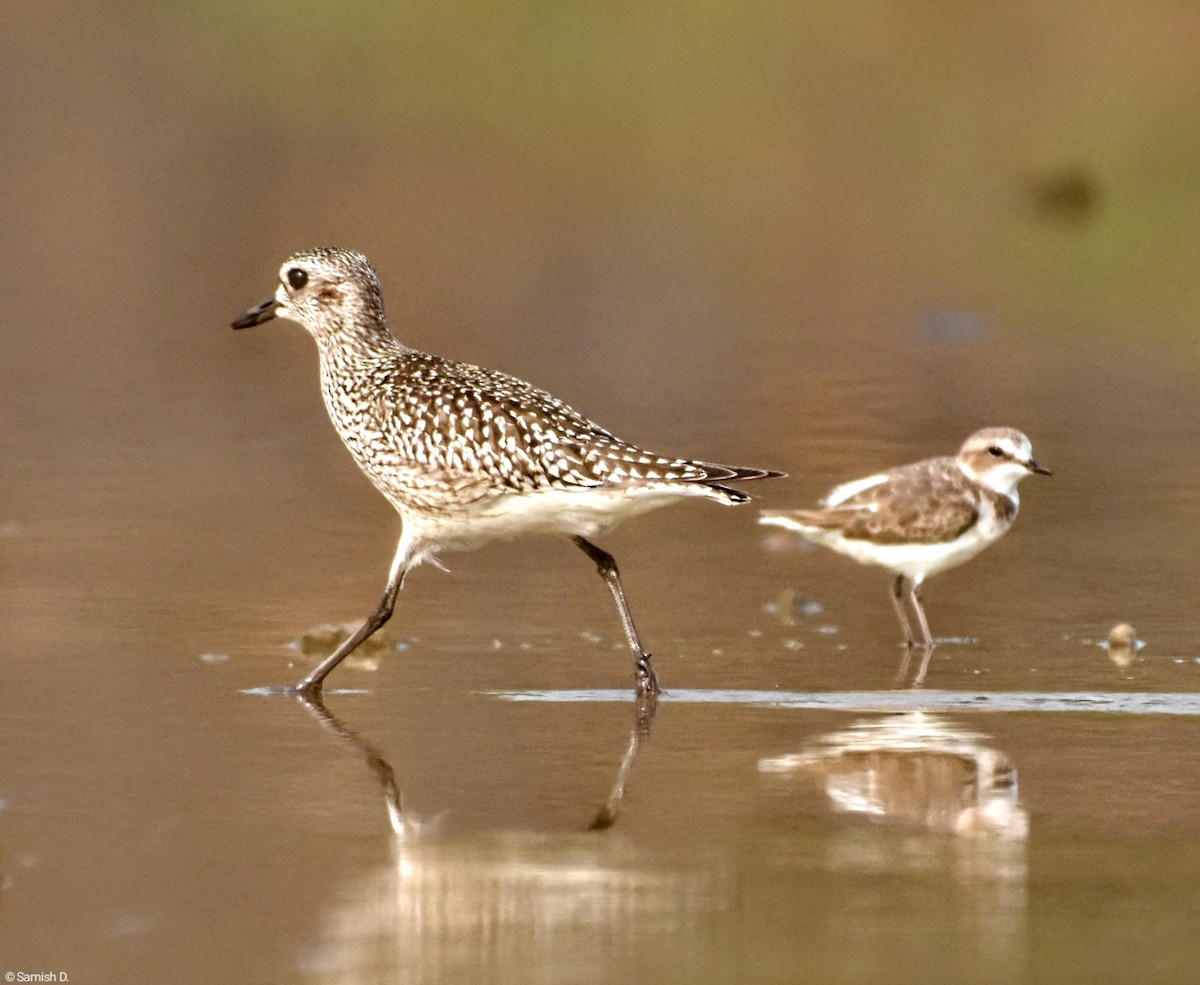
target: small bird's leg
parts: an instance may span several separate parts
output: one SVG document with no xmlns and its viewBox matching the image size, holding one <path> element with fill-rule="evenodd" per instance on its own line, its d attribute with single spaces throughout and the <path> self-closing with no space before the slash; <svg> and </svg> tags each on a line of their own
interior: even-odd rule
<svg viewBox="0 0 1200 985">
<path fill-rule="evenodd" d="M 934 644 L 924 610 L 921 597 L 922 583 L 919 578 L 910 580 L 908 595 L 919 622 L 922 633 L 922 645 L 926 648 L 931 648 Z"/>
<path fill-rule="evenodd" d="M 934 642 L 929 629 L 921 598 L 921 590 L 922 586 L 920 580 L 916 580 L 911 583 L 909 595 L 914 609 L 917 615 L 922 633 L 924 654 L 918 671 L 912 682 L 914 688 L 921 686 L 924 681 L 934 647 Z"/>
<path fill-rule="evenodd" d="M 409 566 L 412 545 L 402 536 L 390 572 L 385 592 L 379 604 L 359 629 L 340 645 L 335 651 L 299 682 L 290 689 L 292 693 L 311 698 L 319 695 L 325 678 L 342 660 L 388 621 L 393 613 L 396 599 Z"/>
<path fill-rule="evenodd" d="M 923 684 L 934 648 L 931 644 L 925 648 L 922 660 L 917 673 L 912 682 L 911 688 L 918 688 Z"/>
<path fill-rule="evenodd" d="M 901 626 L 904 639 L 905 648 L 911 648 L 916 645 L 904 607 L 904 599 L 908 593 L 908 581 L 904 575 L 897 575 L 892 587 L 891 598 L 893 606 Z"/>
<path fill-rule="evenodd" d="M 660 688 L 651 664 L 651 656 L 642 645 L 633 622 L 623 591 L 617 566 L 613 557 L 580 536 L 573 536 L 572 540 L 596 565 L 599 573 L 608 587 L 616 604 L 626 638 L 634 658 L 638 694 L 659 695 Z"/>
</svg>

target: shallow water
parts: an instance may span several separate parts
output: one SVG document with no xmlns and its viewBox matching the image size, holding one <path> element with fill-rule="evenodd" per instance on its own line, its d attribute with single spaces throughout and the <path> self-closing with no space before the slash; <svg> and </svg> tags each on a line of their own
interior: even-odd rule
<svg viewBox="0 0 1200 985">
<path fill-rule="evenodd" d="M 936 691 L 916 689 L 881 692 L 875 691 L 800 693 L 777 691 L 708 691 L 673 689 L 662 700 L 712 704 L 734 704 L 787 708 L 868 712 L 926 711 L 1072 712 L 1141 715 L 1200 716 L 1200 693 L 1136 693 L 1083 692 L 1077 693 Z M 628 691 L 563 691 L 559 692 L 500 692 L 496 696 L 516 701 L 628 701 Z"/>
<path fill-rule="evenodd" d="M 1195 977 L 1200 896 L 1200 620 L 1198 283 L 1195 14 L 1176 5 L 1098 6 L 1085 18 L 1021 4 L 999 11 L 705 7 L 686 17 L 630 7 L 584 15 L 411 4 L 368 24 L 316 5 L 282 31 L 274 7 L 179 4 L 156 11 L 113 3 L 4 13 L 4 168 L 13 189 L 0 232 L 8 287 L 0 315 L 0 627 L 7 655 L 0 699 L 0 973 L 64 972 L 74 982 L 1185 982 Z M 653 449 L 789 471 L 790 478 L 748 486 L 770 508 L 811 503 L 838 481 L 953 448 L 980 425 L 1020 426 L 1055 476 L 1025 481 L 1017 526 L 976 561 L 930 580 L 924 595 L 937 646 L 922 690 L 893 690 L 902 657 L 884 575 L 760 531 L 749 508 L 689 504 L 636 519 L 607 537 L 666 694 L 654 715 L 632 702 L 630 661 L 604 585 L 565 538 L 492 546 L 412 573 L 383 646 L 334 672 L 323 707 L 252 692 L 294 682 L 324 651 L 304 634 L 363 618 L 381 594 L 399 523 L 338 445 L 320 404 L 312 342 L 287 323 L 234 334 L 228 319 L 266 295 L 287 252 L 326 241 L 364 248 L 378 263 L 395 329 L 407 343 L 512 371 L 552 390 L 607 427 Z M 1119 621 L 1134 623 L 1147 646 L 1122 658 L 1101 644 Z"/>
</svg>

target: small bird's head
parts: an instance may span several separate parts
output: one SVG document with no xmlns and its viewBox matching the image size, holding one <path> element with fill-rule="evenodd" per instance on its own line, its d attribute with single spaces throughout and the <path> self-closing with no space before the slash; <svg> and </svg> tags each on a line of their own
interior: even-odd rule
<svg viewBox="0 0 1200 985">
<path fill-rule="evenodd" d="M 1051 475 L 1050 470 L 1039 465 L 1032 457 L 1031 441 L 1021 432 L 1011 428 L 987 428 L 972 434 L 964 443 L 957 456 L 958 464 L 967 474 L 998 492 L 1011 496 L 1019 480 L 1032 473 Z"/>
<path fill-rule="evenodd" d="M 338 248 L 326 247 L 299 252 L 288 258 L 280 268 L 279 285 L 274 295 L 233 321 L 232 327 L 236 329 L 248 328 L 277 317 L 299 322 L 320 344 L 330 340 L 345 330 L 386 331 L 381 290 L 377 276 L 370 262 L 361 253 Z"/>
</svg>

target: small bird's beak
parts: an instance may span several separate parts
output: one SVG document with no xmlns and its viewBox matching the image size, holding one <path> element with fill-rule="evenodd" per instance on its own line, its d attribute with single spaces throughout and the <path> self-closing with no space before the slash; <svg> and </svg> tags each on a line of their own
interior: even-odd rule
<svg viewBox="0 0 1200 985">
<path fill-rule="evenodd" d="M 1048 476 L 1053 474 L 1051 470 L 1038 464 L 1035 460 L 1030 459 L 1025 465 L 1030 472 Z"/>
<path fill-rule="evenodd" d="M 276 300 L 274 296 L 251 308 L 231 323 L 232 329 L 243 329 L 259 325 L 276 317 Z"/>
</svg>

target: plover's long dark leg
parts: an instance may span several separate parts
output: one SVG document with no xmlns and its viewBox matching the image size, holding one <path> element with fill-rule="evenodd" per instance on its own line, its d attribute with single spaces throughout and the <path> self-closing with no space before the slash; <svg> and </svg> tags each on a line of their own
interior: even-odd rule
<svg viewBox="0 0 1200 985">
<path fill-rule="evenodd" d="M 904 639 L 905 648 L 912 648 L 915 644 L 910 625 L 904 606 L 904 600 L 908 594 L 908 579 L 903 575 L 897 575 L 892 587 L 890 595 L 893 606 L 901 626 Z"/>
<path fill-rule="evenodd" d="M 617 566 L 613 557 L 580 536 L 572 536 L 572 540 L 596 565 L 599 573 L 608 587 L 617 606 L 623 629 L 634 658 L 635 670 L 638 692 L 657 696 L 661 691 L 651 664 L 651 656 L 642 645 L 631 616 L 622 587 Z"/>
<path fill-rule="evenodd" d="M 398 593 L 402 587 L 412 553 L 412 543 L 402 535 L 390 572 L 385 592 L 379 604 L 363 624 L 328 657 L 304 678 L 290 689 L 294 693 L 308 697 L 319 696 L 324 679 L 342 660 L 388 621 L 392 615 Z"/>
</svg>

